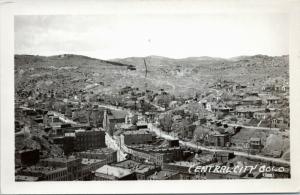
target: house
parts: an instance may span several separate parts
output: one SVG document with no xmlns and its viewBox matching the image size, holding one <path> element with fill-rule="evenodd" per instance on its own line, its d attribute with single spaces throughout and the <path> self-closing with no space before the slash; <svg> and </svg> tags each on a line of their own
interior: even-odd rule
<svg viewBox="0 0 300 195">
<path fill-rule="evenodd" d="M 217 161 L 222 163 L 226 162 L 231 159 L 235 157 L 234 153 L 232 152 L 215 152 L 214 156 L 217 160 Z"/>
<path fill-rule="evenodd" d="M 290 124 L 289 118 L 280 116 L 272 118 L 271 123 L 272 127 L 287 128 L 289 128 Z"/>
<path fill-rule="evenodd" d="M 289 90 L 289 86 L 287 85 L 283 85 L 281 88 L 282 91 L 285 92 Z"/>
<path fill-rule="evenodd" d="M 258 120 L 264 120 L 269 116 L 272 114 L 270 112 L 266 112 L 264 108 L 263 110 L 258 110 L 253 113 L 253 118 L 254 118 Z"/>
<path fill-rule="evenodd" d="M 267 100 L 267 104 L 278 104 L 280 100 L 280 98 L 276 96 L 269 96 L 271 97 L 267 97 L 266 102 Z"/>
<path fill-rule="evenodd" d="M 256 96 L 247 96 L 249 97 L 244 97 L 246 98 L 242 99 L 242 103 L 245 105 L 261 105 L 262 103 L 262 99 L 260 97 Z"/>
<path fill-rule="evenodd" d="M 229 147 L 230 145 L 230 136 L 227 134 L 213 134 L 209 136 L 210 142 L 213 146 L 224 147 Z"/>
<path fill-rule="evenodd" d="M 230 107 L 224 104 L 217 104 L 219 105 L 215 105 L 211 107 L 212 112 L 220 112 L 224 114 L 229 114 L 230 111 L 232 111 L 234 110 Z"/>
<path fill-rule="evenodd" d="M 252 137 L 251 139 L 250 137 L 249 144 L 250 150 L 260 151 L 263 147 L 262 143 L 260 138 Z"/>
<path fill-rule="evenodd" d="M 252 118 L 254 113 L 254 111 L 246 107 L 238 107 L 234 112 L 235 115 L 240 117 L 247 118 Z"/>
</svg>

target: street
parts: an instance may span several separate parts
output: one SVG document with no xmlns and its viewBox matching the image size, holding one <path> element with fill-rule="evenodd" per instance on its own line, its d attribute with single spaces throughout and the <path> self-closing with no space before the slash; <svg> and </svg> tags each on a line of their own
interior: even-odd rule
<svg viewBox="0 0 300 195">
<path fill-rule="evenodd" d="M 290 165 L 290 162 L 283 159 L 277 158 L 268 157 L 259 155 L 255 155 L 249 154 L 245 152 L 241 152 L 232 150 L 220 149 L 215 149 L 197 145 L 191 142 L 186 142 L 181 140 L 179 141 L 182 145 L 195 149 L 199 149 L 211 152 L 233 152 L 235 155 L 240 156 L 246 157 L 254 159 L 258 159 L 263 160 L 270 161 L 283 164 Z M 161 137 L 165 139 L 176 139 L 176 138 L 172 136 L 167 134 L 151 123 L 148 126 L 150 131 L 151 131 L 155 132 L 158 137 Z"/>
</svg>

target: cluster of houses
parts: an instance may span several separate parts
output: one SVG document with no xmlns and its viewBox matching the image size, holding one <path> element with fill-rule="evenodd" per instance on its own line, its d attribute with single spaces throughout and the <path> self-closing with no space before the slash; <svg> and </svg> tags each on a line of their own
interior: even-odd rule
<svg viewBox="0 0 300 195">
<path fill-rule="evenodd" d="M 116 94 L 93 94 L 87 90 L 65 90 L 61 91 L 51 90 L 17 90 L 18 97 L 15 103 L 15 126 L 16 140 L 29 140 L 35 137 L 35 142 L 39 142 L 40 147 L 16 147 L 16 181 L 65 180 L 152 180 L 175 179 L 266 178 L 264 174 L 252 174 L 245 173 L 236 175 L 211 173 L 205 174 L 189 173 L 189 167 L 200 165 L 211 165 L 220 166 L 230 163 L 235 164 L 237 160 L 232 153 L 221 152 L 205 154 L 200 150 L 194 150 L 180 145 L 180 140 L 190 141 L 207 147 L 222 148 L 229 148 L 248 152 L 254 154 L 260 153 L 263 149 L 267 138 L 264 133 L 254 133 L 249 136 L 248 126 L 277 131 L 289 131 L 289 89 L 286 83 L 277 83 L 273 85 L 266 85 L 259 89 L 229 81 L 220 81 L 209 87 L 207 91 L 188 98 L 177 98 L 162 89 L 157 92 L 149 90 L 144 91 L 133 87 L 124 87 Z M 149 131 L 148 123 L 156 124 L 175 138 L 174 140 L 165 140 L 157 137 L 153 132 Z M 118 149 L 108 149 L 106 143 L 106 136 L 111 136 L 116 143 Z M 118 152 L 127 154 L 125 159 L 118 162 L 117 158 Z M 122 109 L 118 110 L 110 109 L 100 104 L 111 105 Z M 128 113 L 123 109 L 128 109 L 137 114 Z M 61 149 L 61 153 L 48 152 Z M 25 136 L 29 133 L 35 136 Z M 281 153 L 275 156 L 280 157 Z M 272 176 L 276 178 L 276 173 Z"/>
</svg>

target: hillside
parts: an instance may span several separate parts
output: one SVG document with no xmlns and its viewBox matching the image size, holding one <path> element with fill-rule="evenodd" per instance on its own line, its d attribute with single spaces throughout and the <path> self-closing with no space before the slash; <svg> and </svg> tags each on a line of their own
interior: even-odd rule
<svg viewBox="0 0 300 195">
<path fill-rule="evenodd" d="M 247 56 L 241 56 L 229 59 L 216 58 L 204 56 L 202 57 L 191 57 L 180 59 L 174 59 L 158 56 L 138 57 L 134 57 L 119 59 L 113 59 L 108 61 L 77 55 L 65 54 L 63 55 L 53 56 L 47 57 L 43 56 L 19 55 L 15 55 L 15 63 L 16 83 L 17 87 L 24 87 L 24 82 L 32 83 L 28 86 L 35 87 L 45 87 L 65 90 L 70 89 L 92 89 L 94 93 L 103 92 L 114 92 L 118 89 L 126 86 L 130 86 L 158 90 L 162 88 L 176 95 L 188 95 L 207 87 L 217 80 L 222 79 L 239 82 L 245 84 L 254 84 L 253 87 L 259 88 L 261 84 L 271 78 L 288 78 L 288 56 L 280 56 L 272 57 L 263 55 Z M 146 78 L 145 74 L 144 58 L 145 59 L 149 70 Z M 35 82 L 29 82 L 33 78 Z"/>
<path fill-rule="evenodd" d="M 178 92 L 182 91 L 184 93 L 187 91 L 191 91 L 194 89 L 200 89 L 213 82 L 218 79 L 222 79 L 240 82 L 244 84 L 253 83 L 260 83 L 265 81 L 270 78 L 282 78 L 280 77 L 288 78 L 288 56 L 279 56 L 273 57 L 262 55 L 257 55 L 253 56 L 240 56 L 235 58 L 229 59 L 206 57 L 192 57 L 180 59 L 173 59 L 161 57 L 150 56 L 143 58 L 139 57 L 135 57 L 120 59 L 115 59 L 117 62 L 128 63 L 135 65 L 140 73 L 145 72 L 145 69 L 143 60 L 145 59 L 148 67 L 149 72 L 147 79 L 154 82 L 159 80 L 162 84 L 166 84 L 169 90 Z"/>
<path fill-rule="evenodd" d="M 85 66 L 89 67 L 90 66 L 101 66 L 110 67 L 114 68 L 114 66 L 124 67 L 126 68 L 132 65 L 128 64 L 124 64 L 119 62 L 113 62 L 89 57 L 80 55 L 66 54 L 61 54 L 63 55 L 50 56 L 48 57 L 44 56 L 22 55 L 15 55 L 15 65 L 16 67 L 20 66 L 25 67 L 28 65 L 32 68 L 33 67 L 49 67 L 53 66 L 58 68 L 61 67 L 77 67 L 81 66 L 81 67 Z"/>
</svg>

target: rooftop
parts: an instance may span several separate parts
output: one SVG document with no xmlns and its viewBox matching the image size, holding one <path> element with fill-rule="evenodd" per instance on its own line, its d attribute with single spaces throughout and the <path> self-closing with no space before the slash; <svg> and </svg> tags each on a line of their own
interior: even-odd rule
<svg viewBox="0 0 300 195">
<path fill-rule="evenodd" d="M 143 144 L 138 144 L 129 146 L 128 147 L 132 149 L 147 151 L 150 152 L 160 152 L 171 151 L 175 149 L 180 149 L 179 145 L 178 147 L 170 147 L 167 145 L 159 145 Z"/>
<path fill-rule="evenodd" d="M 236 108 L 236 111 L 239 112 L 261 112 L 265 111 L 265 108 L 258 107 L 252 106 L 240 106 Z"/>
<path fill-rule="evenodd" d="M 68 169 L 65 167 L 58 167 L 42 166 L 29 166 L 31 167 L 27 167 L 24 171 L 23 169 L 23 172 L 41 173 L 42 173 L 46 174 L 50 172 L 58 171 L 62 171 Z"/>
<path fill-rule="evenodd" d="M 174 165 L 175 165 L 187 167 L 195 166 L 199 164 L 198 162 L 194 162 L 182 161 L 177 161 L 175 162 L 169 163 L 167 164 Z"/>
<path fill-rule="evenodd" d="M 87 131 L 84 129 L 77 129 L 76 131 L 75 129 L 75 133 L 83 132 Z"/>
<path fill-rule="evenodd" d="M 170 178 L 170 177 L 175 175 L 179 173 L 180 172 L 169 171 L 165 170 L 161 170 L 163 171 L 156 172 L 150 176 L 151 179 L 158 180 L 162 180 Z"/>
<path fill-rule="evenodd" d="M 41 160 L 41 161 L 48 162 L 58 162 L 65 163 L 73 161 L 79 159 L 74 156 L 69 156 L 71 157 L 66 158 L 68 157 L 52 157 Z"/>
<path fill-rule="evenodd" d="M 20 175 L 16 175 L 15 178 L 16 181 L 38 181 L 38 177 L 28 176 Z"/>
<path fill-rule="evenodd" d="M 143 173 L 155 168 L 155 166 L 147 164 L 140 163 L 132 160 L 127 160 L 123 161 L 113 164 L 115 166 L 129 169 L 134 170 L 134 171 L 139 173 Z"/>
<path fill-rule="evenodd" d="M 262 139 L 253 137 L 249 139 L 251 140 L 249 141 L 262 141 L 260 140 Z"/>
<path fill-rule="evenodd" d="M 105 154 L 109 154 L 117 151 L 110 148 L 98 148 L 100 149 L 96 149 L 88 150 L 80 152 L 81 153 L 90 153 Z"/>
<path fill-rule="evenodd" d="M 96 163 L 103 162 L 106 160 L 100 159 L 102 160 L 98 159 L 94 159 L 82 158 L 81 164 L 88 165 L 95 164 Z"/>
<path fill-rule="evenodd" d="M 259 101 L 262 99 L 256 96 L 249 96 L 245 98 L 244 97 L 243 101 Z"/>
<path fill-rule="evenodd" d="M 108 117 L 114 119 L 118 119 L 125 118 L 128 113 L 126 111 L 114 110 L 110 110 L 111 115 L 110 113 L 108 116 Z"/>
<path fill-rule="evenodd" d="M 127 169 L 119 167 L 109 165 L 105 165 L 95 171 L 95 175 L 97 176 L 97 172 L 99 174 L 103 174 L 111 176 L 118 178 L 121 178 L 126 176 L 132 174 L 132 171 L 129 169 Z"/>
<path fill-rule="evenodd" d="M 270 96 L 266 98 L 268 99 L 266 100 L 279 100 L 280 98 L 276 96 Z"/>
<path fill-rule="evenodd" d="M 131 131 L 127 131 L 122 134 L 128 135 L 137 134 L 153 134 L 147 129 L 139 129 L 141 130 Z"/>
<path fill-rule="evenodd" d="M 75 137 L 75 133 L 71 132 L 73 133 L 65 133 L 65 136 L 68 137 Z"/>
</svg>

